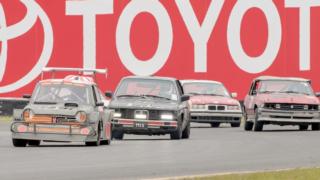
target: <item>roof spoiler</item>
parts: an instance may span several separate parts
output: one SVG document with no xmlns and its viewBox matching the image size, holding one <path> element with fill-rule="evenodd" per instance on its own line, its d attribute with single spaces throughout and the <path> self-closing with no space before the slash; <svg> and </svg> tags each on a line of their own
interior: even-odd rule
<svg viewBox="0 0 320 180">
<path fill-rule="evenodd" d="M 96 73 L 97 74 L 105 74 L 107 78 L 107 74 L 108 70 L 106 69 L 90 69 L 74 68 L 69 68 L 53 67 L 46 67 L 42 69 L 41 79 L 43 79 L 43 73 L 46 72 L 52 73 L 52 78 L 54 78 L 55 73 L 58 72 L 76 72 L 80 75 L 89 74 L 93 74 L 95 78 Z"/>
</svg>

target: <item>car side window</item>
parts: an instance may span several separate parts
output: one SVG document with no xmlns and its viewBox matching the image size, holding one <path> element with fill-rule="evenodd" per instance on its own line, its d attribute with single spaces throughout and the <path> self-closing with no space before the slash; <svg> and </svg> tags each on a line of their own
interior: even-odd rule
<svg viewBox="0 0 320 180">
<path fill-rule="evenodd" d="M 102 102 L 101 96 L 103 95 L 100 94 L 100 90 L 95 86 L 94 87 L 96 96 L 96 100 L 98 100 L 95 102 Z"/>
<path fill-rule="evenodd" d="M 257 93 L 258 87 L 260 82 L 258 81 L 254 81 L 256 82 L 252 83 L 252 85 L 250 93 L 251 96 L 255 96 Z"/>
</svg>

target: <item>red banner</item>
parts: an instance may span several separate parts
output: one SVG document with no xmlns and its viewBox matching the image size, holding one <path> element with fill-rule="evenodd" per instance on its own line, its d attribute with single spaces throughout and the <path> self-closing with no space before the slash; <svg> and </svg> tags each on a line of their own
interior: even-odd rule
<svg viewBox="0 0 320 180">
<path fill-rule="evenodd" d="M 84 0 L 80 1 L 70 0 L 56 0 L 52 1 L 44 0 L 0 0 L 0 96 L 20 97 L 22 94 L 31 93 L 36 83 L 40 78 L 41 69 L 45 67 L 66 67 L 105 68 L 109 69 L 108 78 L 99 77 L 98 82 L 103 90 L 113 90 L 122 77 L 133 74 L 143 75 L 171 76 L 180 79 L 209 79 L 223 82 L 230 91 L 239 93 L 241 100 L 249 89 L 252 79 L 261 75 L 294 76 L 303 77 L 311 79 L 315 90 L 320 90 L 320 51 L 316 49 L 320 48 L 320 1 L 284 0 L 261 0 L 257 1 L 239 0 L 139 0 Z"/>
</svg>

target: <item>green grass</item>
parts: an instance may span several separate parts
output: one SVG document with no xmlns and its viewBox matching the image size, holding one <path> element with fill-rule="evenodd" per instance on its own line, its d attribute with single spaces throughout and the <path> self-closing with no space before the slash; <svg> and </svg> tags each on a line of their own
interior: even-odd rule
<svg viewBox="0 0 320 180">
<path fill-rule="evenodd" d="M 0 116 L 0 122 L 11 122 L 12 120 L 12 116 Z"/>
<path fill-rule="evenodd" d="M 277 171 L 271 172 L 251 173 L 236 174 L 224 175 L 219 175 L 203 177 L 183 178 L 181 179 L 188 180 L 320 180 L 320 168 L 311 168 L 309 169 L 297 169 L 291 170 Z"/>
</svg>

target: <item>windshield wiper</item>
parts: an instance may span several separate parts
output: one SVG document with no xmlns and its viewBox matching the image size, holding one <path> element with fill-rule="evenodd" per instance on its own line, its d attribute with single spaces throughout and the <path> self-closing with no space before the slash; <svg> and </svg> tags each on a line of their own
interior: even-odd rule
<svg viewBox="0 0 320 180">
<path fill-rule="evenodd" d="M 268 94 L 272 93 L 276 93 L 276 91 L 261 91 L 258 93 Z"/>
<path fill-rule="evenodd" d="M 49 102 L 39 101 L 35 101 L 34 104 L 50 104 L 48 105 L 54 104 L 58 104 L 55 102 Z"/>
<path fill-rule="evenodd" d="M 140 97 L 142 95 L 133 95 L 127 94 L 123 94 L 121 95 L 116 96 L 119 97 Z"/>
<path fill-rule="evenodd" d="M 169 100 L 173 100 L 171 99 L 166 97 L 154 95 L 143 95 L 141 96 L 147 97 L 160 98 Z"/>
<path fill-rule="evenodd" d="M 293 91 L 280 91 L 280 93 L 286 93 L 299 94 L 310 95 L 308 94 L 303 92 Z"/>
</svg>

